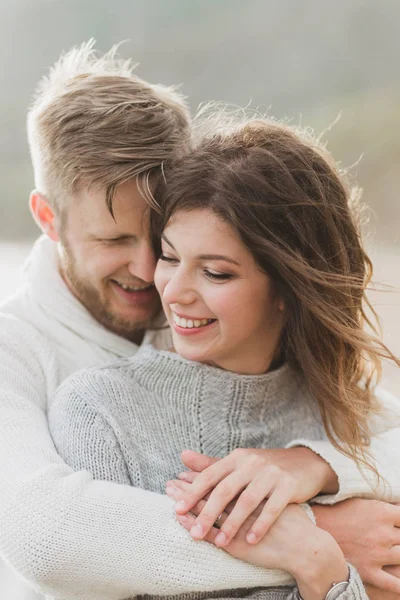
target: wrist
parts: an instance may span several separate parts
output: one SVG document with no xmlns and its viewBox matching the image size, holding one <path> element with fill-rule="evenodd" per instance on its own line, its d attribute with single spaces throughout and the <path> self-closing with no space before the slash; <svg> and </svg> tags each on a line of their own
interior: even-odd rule
<svg viewBox="0 0 400 600">
<path fill-rule="evenodd" d="M 304 451 L 312 454 L 313 469 L 316 473 L 320 482 L 320 493 L 329 494 L 336 494 L 339 490 L 339 483 L 337 475 L 328 462 L 311 448 L 303 447 Z"/>
<path fill-rule="evenodd" d="M 318 461 L 319 466 L 321 470 L 321 488 L 320 493 L 329 494 L 334 494 L 338 493 L 339 489 L 339 484 L 338 477 L 336 473 L 327 461 L 319 455 L 315 453 L 311 450 L 315 456 Z"/>
<path fill-rule="evenodd" d="M 310 541 L 306 541 L 305 546 L 301 551 L 301 555 L 293 566 L 290 572 L 296 580 L 301 597 L 305 600 L 320 600 L 324 598 L 335 582 L 347 581 L 349 576 L 349 570 L 343 554 L 335 540 L 328 533 L 318 530 L 318 534 Z"/>
<path fill-rule="evenodd" d="M 339 490 L 339 484 L 338 477 L 336 473 L 325 459 L 315 451 L 307 446 L 298 445 L 286 449 L 287 453 L 292 453 L 294 462 L 299 462 L 307 468 L 307 472 L 311 473 L 316 484 L 315 487 L 315 495 L 322 493 L 327 494 L 336 494 Z"/>
</svg>

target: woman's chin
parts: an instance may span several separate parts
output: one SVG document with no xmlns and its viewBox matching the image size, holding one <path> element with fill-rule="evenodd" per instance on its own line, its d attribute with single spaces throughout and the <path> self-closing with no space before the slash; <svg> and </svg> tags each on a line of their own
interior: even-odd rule
<svg viewBox="0 0 400 600">
<path fill-rule="evenodd" d="M 204 350 L 200 348 L 191 347 L 184 343 L 182 343 L 178 340 L 174 339 L 174 348 L 176 353 L 183 358 L 187 360 L 198 362 L 206 363 L 210 361 L 209 353 Z"/>
</svg>

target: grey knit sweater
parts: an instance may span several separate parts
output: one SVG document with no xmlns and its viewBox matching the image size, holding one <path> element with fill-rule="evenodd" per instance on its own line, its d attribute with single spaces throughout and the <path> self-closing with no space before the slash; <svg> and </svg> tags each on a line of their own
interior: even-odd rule
<svg viewBox="0 0 400 600">
<path fill-rule="evenodd" d="M 134 358 L 121 361 L 110 366 L 88 369 L 73 375 L 59 389 L 49 411 L 49 424 L 57 450 L 67 463 L 77 470 L 86 469 L 96 478 L 134 486 L 164 494 L 166 481 L 175 477 L 182 469 L 180 453 L 184 448 L 213 456 L 225 456 L 238 447 L 270 448 L 283 447 L 292 440 L 303 437 L 316 440 L 326 439 L 316 403 L 310 397 L 298 376 L 287 365 L 264 375 L 253 376 L 241 375 L 183 359 L 173 352 L 158 351 L 150 346 L 143 346 Z M 229 599 L 247 597 L 259 600 L 290 600 L 293 596 L 293 587 L 274 587 L 219 591 L 168 596 L 170 600 L 202 600 L 210 598 Z M 357 573 L 351 568 L 350 586 L 339 600 L 365 600 L 367 596 Z"/>
</svg>

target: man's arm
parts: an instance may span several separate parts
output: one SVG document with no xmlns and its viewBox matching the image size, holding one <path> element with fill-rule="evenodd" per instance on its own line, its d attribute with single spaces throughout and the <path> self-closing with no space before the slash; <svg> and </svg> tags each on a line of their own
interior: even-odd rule
<svg viewBox="0 0 400 600">
<path fill-rule="evenodd" d="M 359 469 L 354 461 L 335 449 L 329 441 L 316 441 L 305 439 L 297 439 L 288 444 L 288 448 L 299 446 L 307 447 L 323 458 L 332 468 L 338 477 L 339 489 L 337 494 L 317 496 L 313 501 L 319 504 L 333 504 L 354 497 L 360 497 L 368 499 L 378 499 L 390 502 L 400 502 L 400 400 L 381 389 L 378 396 L 382 406 L 382 413 L 373 419 L 371 424 L 373 435 L 369 449 L 369 453 L 381 477 L 379 483 L 373 471 L 366 468 Z"/>
<path fill-rule="evenodd" d="M 165 496 L 115 483 L 94 480 L 88 472 L 75 472 L 63 462 L 56 452 L 49 432 L 45 412 L 47 395 L 53 391 L 54 385 L 44 374 L 57 368 L 52 350 L 46 339 L 28 325 L 12 317 L 1 315 L 0 324 L 0 554 L 18 573 L 40 591 L 56 596 L 84 600 L 116 600 L 136 594 L 176 594 L 190 591 L 284 584 L 292 580 L 280 571 L 267 571 L 239 561 L 206 543 L 195 543 L 174 519 L 171 499 Z"/>
</svg>

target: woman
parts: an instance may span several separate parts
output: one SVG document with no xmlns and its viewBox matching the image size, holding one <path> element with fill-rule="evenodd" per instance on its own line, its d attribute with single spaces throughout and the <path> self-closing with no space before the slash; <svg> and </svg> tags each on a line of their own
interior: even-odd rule
<svg viewBox="0 0 400 600">
<path fill-rule="evenodd" d="M 161 352 L 145 346 L 132 360 L 75 375 L 62 386 L 48 417 L 58 451 L 73 467 L 89 469 L 96 478 L 108 479 L 159 492 L 179 469 L 179 452 L 187 447 L 208 455 L 226 456 L 241 447 L 284 447 L 295 438 L 328 439 L 358 463 L 374 470 L 368 451 L 371 415 L 378 410 L 371 384 L 381 356 L 395 357 L 380 343 L 363 331 L 365 291 L 371 268 L 349 208 L 349 194 L 327 156 L 309 140 L 276 123 L 256 119 L 224 132 L 204 136 L 191 152 L 166 172 L 167 187 L 161 193 L 163 213 L 154 219 L 155 238 L 163 246 L 155 279 L 173 335 L 174 352 Z M 208 523 L 185 514 L 177 518 L 198 539 L 208 537 L 236 556 L 263 567 L 286 569 L 298 585 L 251 591 L 253 598 L 358 599 L 367 598 L 358 574 L 347 566 L 342 552 L 331 536 L 315 527 L 300 507 L 286 504 L 308 500 L 326 488 L 328 465 L 317 473 L 315 481 L 288 479 L 276 494 L 268 481 L 260 486 L 256 472 L 246 479 L 242 469 L 230 468 L 221 479 L 230 486 L 231 500 L 245 488 L 256 504 L 243 511 L 244 494 L 233 509 L 236 530 L 225 527 L 232 505 L 218 521 L 224 537 L 218 541 L 209 515 L 217 516 L 226 506 L 226 494 L 218 501 L 219 476 L 208 489 L 218 485 L 208 502 Z M 198 498 L 198 490 L 177 510 L 186 514 Z M 239 597 L 250 592 L 227 591 L 225 597 Z M 213 596 L 208 590 L 202 597 Z"/>
</svg>

